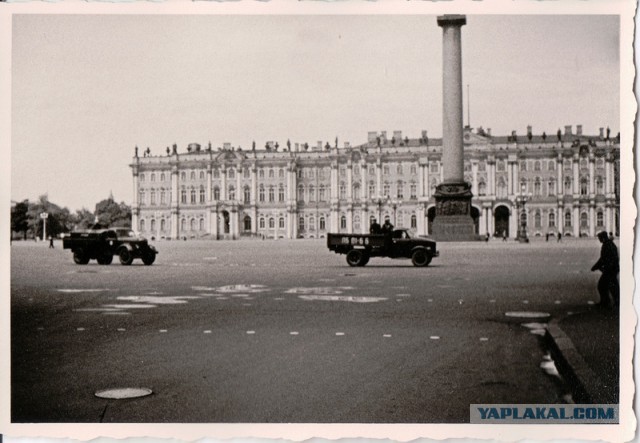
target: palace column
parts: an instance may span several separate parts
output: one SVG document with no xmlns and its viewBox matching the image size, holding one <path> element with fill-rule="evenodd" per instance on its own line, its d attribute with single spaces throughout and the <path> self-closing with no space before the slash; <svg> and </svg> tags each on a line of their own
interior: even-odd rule
<svg viewBox="0 0 640 443">
<path fill-rule="evenodd" d="M 133 189 L 132 212 L 132 229 L 138 232 L 139 226 L 139 217 L 140 209 L 138 200 L 139 192 L 139 159 L 136 154 L 134 161 L 136 162 L 131 165 L 133 174 Z"/>
<path fill-rule="evenodd" d="M 465 241 L 476 239 L 474 222 L 471 216 L 471 184 L 464 182 L 463 153 L 463 128 L 462 83 L 461 28 L 466 23 L 466 17 L 462 15 L 444 15 L 437 18 L 438 26 L 443 27 L 443 146 L 442 150 L 443 174 L 443 183 L 438 186 L 435 194 L 436 204 L 436 215 L 433 226 L 433 235 L 438 240 Z"/>
<path fill-rule="evenodd" d="M 178 181 L 178 176 L 179 172 L 177 163 L 172 166 L 171 175 L 171 189 L 172 187 L 171 195 L 172 193 L 171 202 L 171 239 L 179 239 L 179 228 L 178 224 L 179 222 L 178 218 L 179 212 L 179 203 L 180 199 Z"/>
</svg>

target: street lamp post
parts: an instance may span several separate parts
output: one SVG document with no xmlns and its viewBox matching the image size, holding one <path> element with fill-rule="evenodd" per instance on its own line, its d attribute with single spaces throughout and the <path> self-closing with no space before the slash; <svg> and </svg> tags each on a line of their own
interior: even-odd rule
<svg viewBox="0 0 640 443">
<path fill-rule="evenodd" d="M 41 214 L 40 212 L 40 217 L 43 221 L 43 228 L 42 241 L 45 241 L 46 237 L 46 222 L 49 214 L 46 212 L 42 212 Z"/>
<path fill-rule="evenodd" d="M 517 235 L 517 240 L 522 243 L 528 243 L 529 239 L 527 233 L 527 226 L 526 205 L 527 201 L 531 198 L 531 194 L 526 192 L 526 185 L 523 183 L 521 187 L 521 192 L 517 199 L 517 204 L 519 216 L 519 225 Z"/>
</svg>

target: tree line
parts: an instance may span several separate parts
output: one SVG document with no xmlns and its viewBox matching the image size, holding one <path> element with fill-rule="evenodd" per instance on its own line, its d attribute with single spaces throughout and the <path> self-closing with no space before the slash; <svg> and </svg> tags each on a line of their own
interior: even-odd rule
<svg viewBox="0 0 640 443">
<path fill-rule="evenodd" d="M 123 202 L 117 204 L 112 195 L 97 203 L 93 212 L 83 208 L 72 214 L 67 207 L 62 207 L 50 201 L 46 194 L 41 196 L 35 201 L 24 200 L 15 204 L 11 210 L 11 231 L 12 238 L 42 238 L 44 224 L 40 214 L 47 213 L 46 226 L 46 235 L 54 238 L 77 229 L 87 229 L 97 223 L 104 227 L 131 227 L 131 208 Z"/>
</svg>

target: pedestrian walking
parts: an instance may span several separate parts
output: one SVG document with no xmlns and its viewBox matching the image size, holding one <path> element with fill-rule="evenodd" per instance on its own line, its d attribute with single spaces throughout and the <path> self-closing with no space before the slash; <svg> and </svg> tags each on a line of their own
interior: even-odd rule
<svg viewBox="0 0 640 443">
<path fill-rule="evenodd" d="M 619 259 L 618 250 L 616 246 L 609 236 L 607 232 L 603 231 L 598 234 L 598 238 L 602 245 L 599 260 L 592 266 L 591 271 L 600 270 L 602 273 L 597 285 L 600 296 L 599 306 L 608 307 L 612 305 L 619 305 L 619 284 L 618 280 L 619 266 Z"/>
<path fill-rule="evenodd" d="M 558 232 L 557 242 L 561 242 L 562 240 L 562 233 L 560 232 Z"/>
<path fill-rule="evenodd" d="M 546 233 L 545 240 L 547 243 L 549 240 L 549 233 Z"/>
<path fill-rule="evenodd" d="M 487 242 L 489 242 L 490 236 L 490 234 L 488 233 L 486 233 L 485 240 Z"/>
<path fill-rule="evenodd" d="M 49 248 L 54 248 L 54 240 L 52 236 L 50 236 L 49 239 Z"/>
<path fill-rule="evenodd" d="M 503 242 L 506 242 L 507 240 L 507 232 L 505 229 L 503 232 Z"/>
</svg>

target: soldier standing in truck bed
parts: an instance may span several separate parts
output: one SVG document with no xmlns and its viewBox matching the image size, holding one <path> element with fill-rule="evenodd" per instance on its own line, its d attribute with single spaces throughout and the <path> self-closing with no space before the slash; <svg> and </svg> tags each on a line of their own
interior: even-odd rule
<svg viewBox="0 0 640 443">
<path fill-rule="evenodd" d="M 394 226 L 391 224 L 389 219 L 386 219 L 382 227 L 382 232 L 386 234 L 390 234 L 393 230 Z"/>
<path fill-rule="evenodd" d="M 376 219 L 374 219 L 370 226 L 370 234 L 380 234 L 382 231 L 382 229 L 379 223 L 378 224 Z"/>
</svg>

